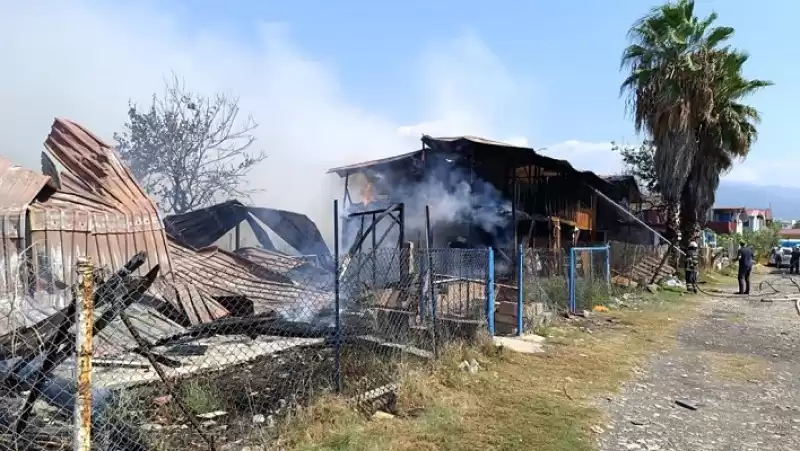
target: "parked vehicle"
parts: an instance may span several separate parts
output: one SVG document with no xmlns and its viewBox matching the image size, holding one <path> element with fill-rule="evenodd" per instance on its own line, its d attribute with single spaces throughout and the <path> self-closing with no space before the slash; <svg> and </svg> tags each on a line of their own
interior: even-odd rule
<svg viewBox="0 0 800 451">
<path fill-rule="evenodd" d="M 781 259 L 780 267 L 788 267 L 791 255 L 792 248 L 797 245 L 800 245 L 800 240 L 792 239 L 780 239 L 777 245 L 769 255 L 767 264 L 770 266 L 776 266 L 776 253 L 780 253 Z"/>
</svg>

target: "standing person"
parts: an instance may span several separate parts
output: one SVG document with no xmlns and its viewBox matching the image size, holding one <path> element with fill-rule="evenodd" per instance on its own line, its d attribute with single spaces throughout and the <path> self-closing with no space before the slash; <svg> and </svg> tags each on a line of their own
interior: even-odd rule
<svg viewBox="0 0 800 451">
<path fill-rule="evenodd" d="M 750 293 L 750 278 L 754 257 L 753 249 L 743 241 L 740 242 L 740 247 L 737 254 L 738 266 L 738 276 L 739 292 L 736 294 L 744 294 L 746 295 Z"/>
<path fill-rule="evenodd" d="M 775 247 L 772 251 L 775 264 L 775 265 L 779 272 L 780 272 L 781 267 L 782 263 L 782 248 L 780 247 Z"/>
<path fill-rule="evenodd" d="M 691 241 L 686 252 L 685 263 L 685 278 L 687 290 L 696 293 L 698 292 L 697 283 L 699 262 L 698 247 L 697 242 Z"/>
<path fill-rule="evenodd" d="M 793 247 L 791 252 L 789 274 L 800 274 L 800 244 Z"/>
</svg>

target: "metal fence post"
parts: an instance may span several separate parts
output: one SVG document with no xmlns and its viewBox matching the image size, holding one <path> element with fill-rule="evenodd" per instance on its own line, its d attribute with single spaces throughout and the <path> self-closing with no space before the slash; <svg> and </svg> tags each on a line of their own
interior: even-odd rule
<svg viewBox="0 0 800 451">
<path fill-rule="evenodd" d="M 611 291 L 611 273 L 610 250 L 610 242 L 607 242 L 605 252 L 605 263 L 606 277 L 607 287 L 609 294 Z"/>
<path fill-rule="evenodd" d="M 77 261 L 77 267 L 80 284 L 79 295 L 78 293 L 79 304 L 76 310 L 77 317 L 76 326 L 76 364 L 77 388 L 74 409 L 74 437 L 73 450 L 78 451 L 91 451 L 92 399 L 92 366 L 93 346 L 94 306 L 93 265 L 90 259 L 86 257 L 80 257 Z"/>
<path fill-rule="evenodd" d="M 517 272 L 518 288 L 517 293 L 518 297 L 517 302 L 517 336 L 523 336 L 523 318 L 524 308 L 523 304 L 524 296 L 524 268 L 523 264 L 524 260 L 523 255 L 523 245 L 519 244 L 517 251 Z"/>
<path fill-rule="evenodd" d="M 491 336 L 495 336 L 495 267 L 494 250 L 490 247 L 488 250 L 487 275 L 486 290 L 486 305 L 487 327 Z"/>
<path fill-rule="evenodd" d="M 568 304 L 570 313 L 574 313 L 576 310 L 576 301 L 575 296 L 576 292 L 575 287 L 575 249 L 571 247 L 569 255 L 569 299 Z"/>
<path fill-rule="evenodd" d="M 419 306 L 420 323 L 424 324 L 427 322 L 428 314 L 427 316 L 426 298 L 427 294 L 426 279 L 427 275 L 426 264 L 426 258 L 420 253 L 418 260 L 419 297 L 420 301 Z"/>
<path fill-rule="evenodd" d="M 340 259 L 339 238 L 339 217 L 338 200 L 335 199 L 333 204 L 334 226 L 334 277 L 334 292 L 335 314 L 335 374 L 336 392 L 341 394 L 342 388 L 341 363 L 341 320 L 340 297 L 340 269 L 339 265 Z"/>
</svg>

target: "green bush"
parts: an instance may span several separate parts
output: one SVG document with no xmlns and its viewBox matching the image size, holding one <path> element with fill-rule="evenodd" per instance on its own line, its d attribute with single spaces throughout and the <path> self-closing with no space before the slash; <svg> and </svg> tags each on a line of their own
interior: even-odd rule
<svg viewBox="0 0 800 451">
<path fill-rule="evenodd" d="M 764 259 L 768 257 L 770 252 L 773 247 L 777 246 L 779 238 L 780 225 L 772 224 L 755 232 L 747 230 L 740 234 L 731 234 L 719 235 L 717 241 L 719 246 L 727 248 L 732 240 L 737 247 L 739 242 L 744 241 L 752 247 L 757 259 Z M 729 257 L 735 257 L 735 255 Z"/>
</svg>

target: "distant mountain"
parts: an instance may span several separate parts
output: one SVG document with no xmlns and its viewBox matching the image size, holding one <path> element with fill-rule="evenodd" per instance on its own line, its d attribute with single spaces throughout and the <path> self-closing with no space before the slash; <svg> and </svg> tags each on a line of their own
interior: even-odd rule
<svg viewBox="0 0 800 451">
<path fill-rule="evenodd" d="M 774 218 L 785 219 L 800 219 L 800 188 L 796 188 L 776 186 L 756 185 L 738 182 L 730 182 L 722 181 L 717 192 L 715 207 L 737 207 L 766 208 L 771 206 Z"/>
</svg>

